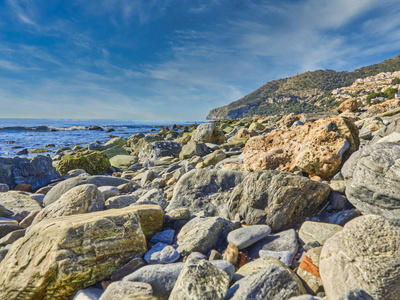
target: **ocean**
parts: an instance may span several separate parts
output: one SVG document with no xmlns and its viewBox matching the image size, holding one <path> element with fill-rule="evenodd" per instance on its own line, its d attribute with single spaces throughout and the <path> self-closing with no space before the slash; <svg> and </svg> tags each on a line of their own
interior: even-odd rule
<svg viewBox="0 0 400 300">
<path fill-rule="evenodd" d="M 12 157 L 16 156 L 27 157 L 31 157 L 38 154 L 29 153 L 28 155 L 17 155 L 18 152 L 24 149 L 44 148 L 45 145 L 54 144 L 54 147 L 46 147 L 51 151 L 42 155 L 48 154 L 53 155 L 58 148 L 66 146 L 73 148 L 76 145 L 85 146 L 90 143 L 96 141 L 102 143 L 107 141 L 109 134 L 127 139 L 130 135 L 141 132 L 145 134 L 153 131 L 155 132 L 159 131 L 161 126 L 171 126 L 175 124 L 184 125 L 199 124 L 205 121 L 176 121 L 144 120 L 128 120 L 84 119 L 28 119 L 0 118 L 0 157 Z M 100 126 L 104 131 L 88 129 L 94 126 Z M 107 132 L 107 130 L 115 130 L 111 132 Z"/>
</svg>

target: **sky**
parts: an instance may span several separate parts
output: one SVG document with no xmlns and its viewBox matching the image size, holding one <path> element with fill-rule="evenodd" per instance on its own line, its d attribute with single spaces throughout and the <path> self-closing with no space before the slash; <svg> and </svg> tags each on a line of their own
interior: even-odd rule
<svg viewBox="0 0 400 300">
<path fill-rule="evenodd" d="M 400 54 L 400 0 L 89 0 L 0 0 L 0 118 L 65 118 L 112 119 L 204 120 L 209 110 L 239 99 L 269 81 L 316 69 L 351 70 L 385 60 Z"/>
</svg>

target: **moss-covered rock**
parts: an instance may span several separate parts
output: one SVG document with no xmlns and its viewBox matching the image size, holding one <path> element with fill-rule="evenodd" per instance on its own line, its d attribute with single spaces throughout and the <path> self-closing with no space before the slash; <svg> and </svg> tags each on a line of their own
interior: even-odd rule
<svg viewBox="0 0 400 300">
<path fill-rule="evenodd" d="M 114 146 L 114 147 L 107 149 L 103 151 L 102 152 L 110 159 L 115 156 L 120 155 L 129 155 L 129 153 L 121 146 Z"/>
<path fill-rule="evenodd" d="M 51 152 L 51 150 L 42 148 L 35 148 L 37 149 L 32 149 L 28 151 L 31 153 L 42 153 Z"/>
<path fill-rule="evenodd" d="M 64 155 L 61 159 L 56 168 L 59 173 L 64 177 L 68 171 L 76 169 L 84 169 L 88 173 L 92 175 L 107 173 L 110 166 L 109 158 L 103 152 L 95 151 L 88 150 L 74 155 Z"/>
</svg>

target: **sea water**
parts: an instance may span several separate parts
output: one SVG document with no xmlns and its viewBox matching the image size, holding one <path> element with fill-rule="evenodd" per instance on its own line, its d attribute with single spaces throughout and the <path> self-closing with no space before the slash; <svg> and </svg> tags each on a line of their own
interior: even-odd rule
<svg viewBox="0 0 400 300">
<path fill-rule="evenodd" d="M 23 149 L 27 149 L 44 148 L 45 145 L 52 144 L 56 146 L 45 148 L 51 151 L 46 154 L 53 155 L 58 148 L 67 146 L 72 148 L 77 145 L 83 146 L 96 141 L 103 143 L 109 140 L 109 134 L 127 139 L 131 135 L 137 133 L 147 133 L 159 131 L 161 126 L 171 126 L 174 124 L 184 125 L 199 124 L 203 121 L 171 121 L 149 120 L 133 120 L 67 119 L 24 119 L 0 118 L 0 157 L 12 157 L 17 156 L 17 153 Z M 93 126 L 100 126 L 104 131 L 92 130 L 88 129 Z M 27 157 L 38 155 L 29 153 Z M 107 132 L 108 129 L 113 129 L 113 132 Z M 24 154 L 19 156 L 26 157 Z"/>
</svg>

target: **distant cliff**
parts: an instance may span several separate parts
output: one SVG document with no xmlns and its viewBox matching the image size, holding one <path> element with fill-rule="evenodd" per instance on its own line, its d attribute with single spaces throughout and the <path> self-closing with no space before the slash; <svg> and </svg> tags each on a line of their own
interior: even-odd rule
<svg viewBox="0 0 400 300">
<path fill-rule="evenodd" d="M 248 117 L 255 115 L 267 115 L 325 111 L 330 110 L 341 103 L 332 95 L 332 91 L 342 87 L 347 87 L 351 85 L 359 78 L 365 78 L 369 76 L 373 76 L 383 72 L 392 72 L 400 70 L 400 55 L 380 63 L 365 67 L 359 68 L 352 72 L 337 72 L 333 70 L 319 70 L 311 72 L 307 72 L 287 78 L 272 81 L 265 84 L 255 91 L 238 100 L 227 105 L 213 109 L 208 114 L 207 119 L 214 120 Z"/>
</svg>

